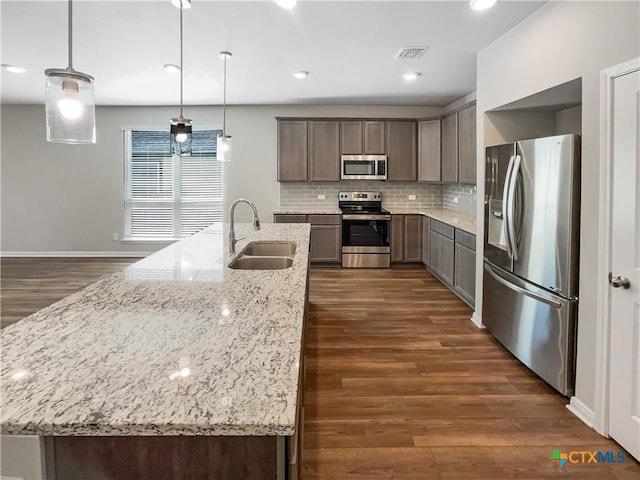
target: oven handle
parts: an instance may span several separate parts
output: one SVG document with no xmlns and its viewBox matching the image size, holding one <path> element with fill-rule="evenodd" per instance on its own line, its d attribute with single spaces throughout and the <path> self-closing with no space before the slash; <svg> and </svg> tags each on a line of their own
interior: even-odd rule
<svg viewBox="0 0 640 480">
<path fill-rule="evenodd" d="M 366 214 L 355 215 L 353 214 L 343 214 L 343 220 L 390 220 L 392 215 L 380 215 L 372 214 L 374 215 Z"/>
</svg>

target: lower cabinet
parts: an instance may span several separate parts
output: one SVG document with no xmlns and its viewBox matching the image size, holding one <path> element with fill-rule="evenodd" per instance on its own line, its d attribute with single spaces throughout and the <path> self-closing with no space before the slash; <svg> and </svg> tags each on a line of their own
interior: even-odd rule
<svg viewBox="0 0 640 480">
<path fill-rule="evenodd" d="M 341 264 L 341 215 L 325 214 L 274 214 L 274 223 L 311 223 L 310 244 L 310 262 L 313 264 Z"/>
<path fill-rule="evenodd" d="M 473 308 L 475 303 L 475 264 L 476 260 L 475 243 L 475 235 L 466 232 L 433 219 L 429 219 L 429 225 L 428 231 L 429 245 L 425 251 L 429 252 L 428 261 L 424 261 L 427 268 L 464 301 Z M 424 229 L 425 235 L 428 230 Z"/>
<path fill-rule="evenodd" d="M 429 262 L 430 234 L 430 223 L 431 219 L 428 217 L 423 217 L 423 223 L 422 230 L 423 232 L 422 237 L 423 241 L 422 250 L 422 256 L 423 262 L 426 267 L 429 267 L 430 263 Z"/>
<path fill-rule="evenodd" d="M 429 259 L 431 271 L 443 281 L 448 287 L 453 287 L 454 275 L 454 240 L 443 235 L 431 229 L 430 236 Z"/>
<path fill-rule="evenodd" d="M 423 220 L 422 215 L 392 215 L 391 234 L 391 261 L 397 263 L 419 263 L 423 261 L 423 229 L 422 224 Z"/>
</svg>

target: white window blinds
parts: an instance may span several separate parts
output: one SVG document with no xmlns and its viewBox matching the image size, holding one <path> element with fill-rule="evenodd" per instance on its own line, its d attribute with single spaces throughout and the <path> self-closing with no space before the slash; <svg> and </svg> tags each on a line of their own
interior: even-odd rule
<svg viewBox="0 0 640 480">
<path fill-rule="evenodd" d="M 193 154 L 189 157 L 171 157 L 169 131 L 125 130 L 125 239 L 174 239 L 190 235 L 213 223 L 222 221 L 222 164 L 216 160 L 216 141 L 219 130 L 195 131 L 193 137 Z"/>
</svg>

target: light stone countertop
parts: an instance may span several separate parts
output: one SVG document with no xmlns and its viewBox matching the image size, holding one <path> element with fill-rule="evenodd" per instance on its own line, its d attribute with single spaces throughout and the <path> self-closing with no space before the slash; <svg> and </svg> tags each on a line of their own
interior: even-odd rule
<svg viewBox="0 0 640 480">
<path fill-rule="evenodd" d="M 337 206 L 333 208 L 331 207 L 314 207 L 306 209 L 304 208 L 282 208 L 273 212 L 273 214 L 285 214 L 289 215 L 300 214 L 326 214 L 341 215 L 342 212 Z"/>
<path fill-rule="evenodd" d="M 421 207 L 403 208 L 396 208 L 383 205 L 383 207 L 391 212 L 391 214 L 414 214 L 425 215 L 475 235 L 476 233 L 476 220 L 474 216 L 452 210 L 440 208 Z M 330 208 L 328 207 L 324 209 L 314 208 L 304 209 L 306 208 L 283 208 L 272 213 L 276 214 L 342 214 L 340 208 Z"/>
<path fill-rule="evenodd" d="M 452 210 L 440 208 L 429 208 L 419 207 L 417 208 L 388 208 L 392 214 L 417 214 L 424 215 L 465 231 L 472 234 L 476 235 L 476 220 L 474 216 Z"/>
<path fill-rule="evenodd" d="M 248 235 L 236 245 L 238 253 L 250 240 L 290 240 L 298 244 L 291 268 L 280 270 L 234 270 L 227 267 L 233 256 L 227 253 L 227 225 L 216 224 L 72 295 L 0 331 L 2 350 L 0 411 L 2 433 L 52 435 L 294 435 L 303 321 L 305 309 L 310 228 L 308 224 L 263 224 L 261 231 L 253 232 L 250 224 L 235 225 L 238 236 Z"/>
</svg>

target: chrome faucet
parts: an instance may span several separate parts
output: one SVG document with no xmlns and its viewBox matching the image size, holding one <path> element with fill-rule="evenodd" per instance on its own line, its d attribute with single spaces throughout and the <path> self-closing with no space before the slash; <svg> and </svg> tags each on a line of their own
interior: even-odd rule
<svg viewBox="0 0 640 480">
<path fill-rule="evenodd" d="M 246 203 L 251 208 L 253 213 L 253 217 L 254 231 L 260 230 L 260 222 L 257 210 L 255 206 L 251 201 L 244 199 L 238 199 L 231 205 L 229 213 L 230 228 L 229 237 L 229 253 L 234 255 L 235 251 L 235 244 L 244 237 L 237 240 L 235 236 L 234 221 L 234 215 L 235 207 L 240 203 Z"/>
</svg>

